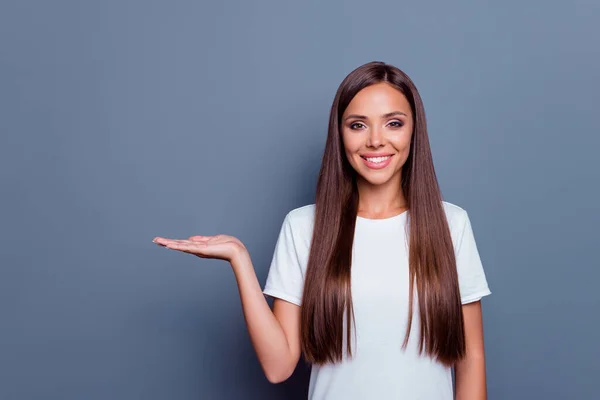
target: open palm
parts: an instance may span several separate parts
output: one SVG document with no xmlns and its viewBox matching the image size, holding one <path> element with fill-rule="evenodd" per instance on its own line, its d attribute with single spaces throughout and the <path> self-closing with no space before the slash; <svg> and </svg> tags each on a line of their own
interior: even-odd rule
<svg viewBox="0 0 600 400">
<path fill-rule="evenodd" d="M 219 259 L 231 262 L 231 261 L 245 252 L 246 248 L 240 240 L 232 236 L 224 235 L 218 235 L 214 236 L 193 236 L 186 240 L 178 239 L 171 239 L 160 237 L 154 238 L 153 242 L 161 246 L 195 255 L 202 258 L 206 258 Z"/>
</svg>

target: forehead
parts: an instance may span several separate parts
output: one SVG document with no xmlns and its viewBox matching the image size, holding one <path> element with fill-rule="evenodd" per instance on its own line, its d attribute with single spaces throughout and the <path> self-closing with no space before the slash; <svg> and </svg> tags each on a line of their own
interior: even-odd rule
<svg viewBox="0 0 600 400">
<path fill-rule="evenodd" d="M 394 87 L 387 83 L 382 82 L 364 88 L 356 94 L 349 104 L 343 115 L 354 114 L 359 114 L 369 116 L 379 116 L 394 111 L 400 111 L 411 116 L 411 110 L 410 105 L 403 93 Z"/>
</svg>

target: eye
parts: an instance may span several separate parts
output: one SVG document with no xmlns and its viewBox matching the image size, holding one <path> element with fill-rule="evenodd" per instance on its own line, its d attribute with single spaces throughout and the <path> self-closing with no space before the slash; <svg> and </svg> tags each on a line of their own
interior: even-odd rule
<svg viewBox="0 0 600 400">
<path fill-rule="evenodd" d="M 350 125 L 350 129 L 356 130 L 354 129 L 360 129 L 366 126 L 363 124 L 359 122 L 355 122 L 351 124 Z"/>
<path fill-rule="evenodd" d="M 392 127 L 399 128 L 403 126 L 405 124 L 401 121 L 393 121 L 388 124 L 392 126 Z"/>
</svg>

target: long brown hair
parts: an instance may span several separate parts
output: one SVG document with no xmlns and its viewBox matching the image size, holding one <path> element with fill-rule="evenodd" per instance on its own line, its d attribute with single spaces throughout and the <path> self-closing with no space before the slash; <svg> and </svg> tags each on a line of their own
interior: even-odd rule
<svg viewBox="0 0 600 400">
<path fill-rule="evenodd" d="M 355 69 L 340 84 L 331 108 L 327 138 L 317 185 L 314 228 L 305 280 L 301 318 L 302 351 L 307 361 L 316 364 L 342 361 L 344 351 L 344 317 L 346 317 L 346 352 L 351 357 L 351 327 L 354 321 L 351 292 L 351 258 L 358 206 L 358 192 L 356 182 L 356 173 L 345 156 L 340 128 L 341 117 L 354 96 L 365 87 L 382 82 L 390 84 L 404 94 L 411 106 L 414 124 L 409 156 L 402 168 L 401 184 L 408 208 L 410 289 L 409 294 L 409 319 L 403 347 L 408 344 L 413 316 L 413 294 L 416 286 L 420 319 L 419 350 L 447 365 L 452 365 L 465 355 L 464 329 L 454 250 L 431 155 L 423 103 L 413 82 L 406 74 L 394 66 L 380 62 L 370 62 Z"/>
</svg>

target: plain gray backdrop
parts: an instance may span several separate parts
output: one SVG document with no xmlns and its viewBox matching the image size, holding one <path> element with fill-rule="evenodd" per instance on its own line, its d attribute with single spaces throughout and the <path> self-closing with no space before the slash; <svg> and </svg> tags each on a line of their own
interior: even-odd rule
<svg viewBox="0 0 600 400">
<path fill-rule="evenodd" d="M 413 78 L 425 102 L 434 161 L 445 199 L 468 210 L 492 294 L 483 300 L 489 399 L 599 399 L 600 315 L 598 240 L 600 61 L 600 3 L 593 1 L 414 2 L 378 1 L 287 2 L 283 1 L 3 1 L 0 6 L 0 171 L 2 189 L 0 218 L 0 399 L 303 399 L 307 396 L 308 368 L 301 366 L 287 383 L 272 386 L 264 377 L 249 341 L 234 277 L 228 264 L 160 248 L 150 241 L 156 236 L 186 238 L 191 235 L 226 233 L 239 237 L 249 248 L 259 280 L 264 284 L 282 219 L 289 210 L 313 202 L 331 102 L 339 83 L 353 68 L 375 59 L 398 65 Z"/>
</svg>

